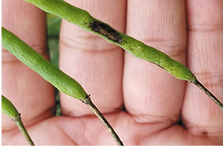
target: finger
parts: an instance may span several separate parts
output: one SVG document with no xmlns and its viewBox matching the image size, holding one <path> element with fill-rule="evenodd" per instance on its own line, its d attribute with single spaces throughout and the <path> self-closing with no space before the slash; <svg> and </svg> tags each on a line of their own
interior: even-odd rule
<svg viewBox="0 0 223 146">
<path fill-rule="evenodd" d="M 75 79 L 83 86 L 87 93 L 91 94 L 92 101 L 93 101 L 103 113 L 108 112 L 115 111 L 119 110 L 122 106 L 123 101 L 122 96 L 122 85 L 123 63 L 123 50 L 120 48 L 107 42 L 100 37 L 94 34 L 87 32 L 78 27 L 63 20 L 62 21 L 60 39 L 60 68 L 66 73 L 71 76 Z M 124 32 L 125 20 L 125 7 L 126 1 L 118 1 L 118 2 L 114 0 L 110 1 L 97 0 L 91 1 L 86 0 L 84 1 L 75 1 L 69 0 L 68 2 L 73 5 L 80 8 L 87 10 L 92 16 L 101 20 L 109 24 L 113 27 L 119 31 Z M 61 102 L 61 107 L 63 115 L 78 116 L 88 114 L 92 114 L 92 111 L 85 105 L 79 101 L 61 93 L 60 92 Z"/>
<path fill-rule="evenodd" d="M 170 124 L 177 121 L 179 117 L 183 95 L 185 82 L 177 79 L 166 72 L 157 66 L 146 61 L 134 57 L 127 52 L 125 55 L 124 82 L 124 99 L 127 111 L 133 115 L 138 122 L 166 122 Z M 130 0 L 128 3 L 127 26 L 127 34 L 137 39 L 142 41 L 146 44 L 154 47 L 166 53 L 172 58 L 185 64 L 186 33 L 185 10 L 185 6 L 184 1 L 138 1 Z"/>
<path fill-rule="evenodd" d="M 208 89 L 222 102 L 223 102 L 223 47 L 223 1 L 219 0 L 210 1 L 196 0 L 188 0 L 187 3 L 188 27 L 189 31 L 188 36 L 189 37 L 188 42 L 188 64 L 189 68 L 196 76 L 199 81 Z M 190 132 L 197 135 L 219 136 L 223 136 L 223 113 L 218 106 L 196 87 L 190 84 L 187 85 L 186 95 L 183 107 L 183 114 L 182 114 L 184 123 Z"/>
<path fill-rule="evenodd" d="M 11 54 L 3 48 L 2 51 L 2 94 L 6 96 L 17 108 L 21 114 L 23 120 L 26 125 L 30 125 L 52 115 L 52 111 L 48 111 L 54 104 L 54 91 L 53 87 L 36 73 L 27 67 L 17 59 Z M 48 58 L 48 53 L 46 50 L 46 28 L 45 13 L 36 7 L 22 1 L 21 0 L 11 1 L 4 0 L 2 3 L 2 25 L 7 29 L 12 32 L 36 50 L 46 58 Z M 3 131 L 11 129 L 16 126 L 11 120 L 3 115 L 2 122 L 3 127 Z"/>
</svg>

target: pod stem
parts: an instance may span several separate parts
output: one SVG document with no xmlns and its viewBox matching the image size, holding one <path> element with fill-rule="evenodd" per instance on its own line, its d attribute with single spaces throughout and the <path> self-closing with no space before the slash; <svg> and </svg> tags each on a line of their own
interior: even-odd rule
<svg viewBox="0 0 223 146">
<path fill-rule="evenodd" d="M 90 98 L 90 95 L 88 95 L 85 100 L 81 101 L 90 107 L 95 114 L 102 122 L 108 130 L 115 140 L 119 146 L 124 146 L 123 142 L 121 140 L 112 127 L 102 114 L 93 103 Z"/>
<path fill-rule="evenodd" d="M 11 119 L 16 123 L 16 124 L 23 135 L 29 144 L 31 146 L 35 146 L 34 143 L 26 130 L 21 119 L 20 113 L 19 115 L 14 118 Z"/>
<path fill-rule="evenodd" d="M 210 97 L 213 102 L 219 106 L 222 111 L 223 111 L 223 105 L 210 91 L 206 88 L 196 79 L 192 82 L 194 85 L 195 85 L 201 90 L 209 97 Z"/>
</svg>

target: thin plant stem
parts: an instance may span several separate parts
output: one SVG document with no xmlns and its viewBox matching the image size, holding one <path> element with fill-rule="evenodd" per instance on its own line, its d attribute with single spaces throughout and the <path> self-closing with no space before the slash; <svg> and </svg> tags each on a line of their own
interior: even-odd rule
<svg viewBox="0 0 223 146">
<path fill-rule="evenodd" d="M 92 110 L 95 114 L 102 122 L 106 127 L 115 140 L 119 146 L 124 146 L 123 142 L 121 140 L 112 127 L 109 123 L 97 108 L 93 103 L 90 98 L 90 95 L 88 95 L 84 101 L 83 99 L 83 103 L 87 104 Z"/>
<path fill-rule="evenodd" d="M 208 90 L 196 79 L 194 82 L 191 82 L 195 85 L 207 95 L 213 102 L 219 106 L 222 111 L 223 111 L 223 104 L 216 98 L 218 97 L 216 97 Z"/>
<path fill-rule="evenodd" d="M 22 121 L 21 118 L 20 113 L 18 116 L 12 119 L 16 124 L 23 135 L 29 144 L 31 146 L 35 146 L 34 143 L 28 133 L 24 126 Z"/>
</svg>

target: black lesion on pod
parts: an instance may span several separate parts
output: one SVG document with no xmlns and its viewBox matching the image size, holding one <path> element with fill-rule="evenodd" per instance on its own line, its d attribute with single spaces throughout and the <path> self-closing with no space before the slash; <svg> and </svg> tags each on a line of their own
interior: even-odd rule
<svg viewBox="0 0 223 146">
<path fill-rule="evenodd" d="M 156 65 L 162 69 L 163 69 L 165 68 L 161 66 L 156 64 Z"/>
<path fill-rule="evenodd" d="M 165 68 L 155 63 L 151 62 L 151 63 L 156 65 L 162 69 L 166 70 L 165 69 Z"/>
<path fill-rule="evenodd" d="M 100 34 L 104 36 L 110 40 L 111 40 L 117 43 L 122 44 L 122 37 L 114 30 L 116 29 L 114 29 L 108 25 L 101 22 L 95 21 L 94 21 L 89 25 L 91 26 L 89 26 L 91 30 Z"/>
</svg>

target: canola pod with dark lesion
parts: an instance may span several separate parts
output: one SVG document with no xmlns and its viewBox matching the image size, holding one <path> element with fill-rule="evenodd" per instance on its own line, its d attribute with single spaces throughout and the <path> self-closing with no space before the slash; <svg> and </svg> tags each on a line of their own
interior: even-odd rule
<svg viewBox="0 0 223 146">
<path fill-rule="evenodd" d="M 162 52 L 135 39 L 116 30 L 107 24 L 93 17 L 86 11 L 71 5 L 63 1 L 59 0 L 50 1 L 42 0 L 24 0 L 33 4 L 46 12 L 54 14 L 66 20 L 71 23 L 75 24 L 87 31 L 94 33 L 100 36 L 109 42 L 117 45 L 121 47 L 125 50 L 129 52 L 134 56 L 138 58 L 141 58 L 157 65 L 165 70 L 174 76 L 179 79 L 188 81 L 194 84 L 200 89 L 218 105 L 223 112 L 223 104 L 207 89 L 199 82 L 195 76 L 189 69 L 179 62 L 169 57 L 169 56 Z"/>
</svg>

